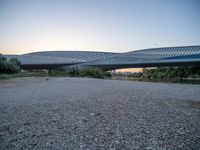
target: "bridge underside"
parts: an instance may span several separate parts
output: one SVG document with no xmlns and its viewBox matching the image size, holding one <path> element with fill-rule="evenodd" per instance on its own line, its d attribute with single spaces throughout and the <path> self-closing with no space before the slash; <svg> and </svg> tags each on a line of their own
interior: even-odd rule
<svg viewBox="0 0 200 150">
<path fill-rule="evenodd" d="M 22 63 L 21 68 L 25 70 L 39 69 L 43 69 L 56 70 L 61 70 L 59 68 L 70 66 L 69 64 L 23 64 Z"/>
<path fill-rule="evenodd" d="M 80 68 L 78 69 L 85 68 L 98 68 L 106 71 L 118 69 L 127 68 L 136 68 L 153 67 L 159 67 L 176 66 L 200 66 L 200 61 L 183 61 L 179 62 L 160 62 L 142 63 L 122 64 L 113 64 L 89 65 L 75 65 L 55 64 L 51 64 L 43 65 L 45 64 L 31 65 L 22 65 L 22 69 L 28 70 L 35 69 L 44 69 L 55 70 L 68 71 L 74 68 Z"/>
<path fill-rule="evenodd" d="M 153 67 L 162 67 L 177 66 L 200 66 L 200 60 L 199 62 L 195 62 L 191 61 L 192 62 L 187 61 L 189 62 L 165 62 L 155 63 L 157 62 L 153 63 L 148 63 L 132 64 L 117 64 L 101 65 L 86 66 L 88 67 L 95 68 L 99 68 L 106 71 L 118 69 L 129 68 L 138 68 Z"/>
</svg>

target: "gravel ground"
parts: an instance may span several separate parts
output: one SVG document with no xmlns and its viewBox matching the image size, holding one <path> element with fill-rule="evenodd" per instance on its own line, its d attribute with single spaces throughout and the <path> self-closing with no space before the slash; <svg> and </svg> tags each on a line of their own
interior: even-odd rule
<svg viewBox="0 0 200 150">
<path fill-rule="evenodd" d="M 106 80 L 83 78 L 49 78 L 49 81 L 44 78 L 24 78 L 5 80 L 0 81 L 0 149 L 81 149 L 130 149 L 135 150 L 139 149 L 154 150 L 175 150 L 200 149 L 200 85 L 174 84 L 153 83 L 145 82 Z"/>
</svg>

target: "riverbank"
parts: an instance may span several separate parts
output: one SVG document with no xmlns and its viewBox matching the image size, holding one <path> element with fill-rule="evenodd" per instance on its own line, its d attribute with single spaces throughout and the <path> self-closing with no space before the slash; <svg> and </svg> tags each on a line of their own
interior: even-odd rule
<svg viewBox="0 0 200 150">
<path fill-rule="evenodd" d="M 165 79 L 159 79 L 153 78 L 155 79 L 145 78 L 138 78 L 122 76 L 117 76 L 113 75 L 110 77 L 106 77 L 106 79 L 116 80 L 120 80 L 137 81 L 148 82 L 165 83 L 172 83 L 189 84 L 200 84 L 200 79 L 198 78 L 185 78 L 177 79 L 179 78 Z M 0 80 L 10 79 L 15 78 L 32 77 L 47 77 L 45 78 L 54 77 L 70 77 L 70 75 L 68 74 L 63 73 L 61 74 L 50 74 L 50 75 L 47 73 L 35 73 L 21 72 L 23 73 L 11 74 L 0 74 Z"/>
<path fill-rule="evenodd" d="M 29 78 L 18 78 L 0 81 L 0 147 L 3 149 L 94 149 L 162 149 L 198 149 L 200 146 L 199 140 L 200 132 L 199 128 L 200 124 L 199 111 L 200 113 L 200 85 L 155 83 L 131 81 L 82 78 L 61 77 L 57 78 L 53 77 L 46 81 L 46 77 L 33 77 Z"/>
<path fill-rule="evenodd" d="M 137 81 L 148 82 L 164 83 L 173 83 L 188 84 L 200 84 L 200 78 L 171 78 L 167 79 L 157 78 L 147 78 L 133 77 L 121 76 L 117 76 L 113 75 L 112 78 L 112 79 L 119 80 Z"/>
</svg>

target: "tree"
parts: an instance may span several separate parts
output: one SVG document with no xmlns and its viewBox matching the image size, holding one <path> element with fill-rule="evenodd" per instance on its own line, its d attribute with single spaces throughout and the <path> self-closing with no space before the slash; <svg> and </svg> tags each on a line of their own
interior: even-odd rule
<svg viewBox="0 0 200 150">
<path fill-rule="evenodd" d="M 20 71 L 21 62 L 16 58 L 12 58 L 8 60 L 1 54 L 0 55 L 0 73 L 8 73 L 6 74 L 16 73 Z"/>
</svg>

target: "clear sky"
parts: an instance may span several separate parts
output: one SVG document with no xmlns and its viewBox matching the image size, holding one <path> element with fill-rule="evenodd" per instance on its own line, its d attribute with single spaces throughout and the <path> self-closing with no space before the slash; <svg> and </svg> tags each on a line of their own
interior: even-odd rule
<svg viewBox="0 0 200 150">
<path fill-rule="evenodd" d="M 0 52 L 4 54 L 19 54 L 44 50 L 83 50 L 100 51 L 123 52 L 145 48 L 172 46 L 195 45 L 200 45 L 200 0 L 0 0 Z"/>
</svg>

